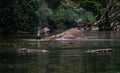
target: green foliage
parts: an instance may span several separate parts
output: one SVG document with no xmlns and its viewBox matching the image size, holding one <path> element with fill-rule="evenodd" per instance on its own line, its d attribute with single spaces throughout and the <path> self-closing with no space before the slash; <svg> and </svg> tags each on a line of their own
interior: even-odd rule
<svg viewBox="0 0 120 73">
<path fill-rule="evenodd" d="M 39 27 L 39 29 L 41 29 L 47 25 L 47 17 L 46 16 L 49 10 L 48 6 L 44 0 L 40 0 L 40 1 L 37 12 L 36 11 L 37 14 L 39 23 L 37 27 Z"/>
<path fill-rule="evenodd" d="M 52 12 L 49 13 L 49 17 L 53 20 L 56 21 L 60 21 L 58 20 L 63 21 L 68 21 L 66 20 L 71 21 L 79 18 L 77 17 L 79 16 L 76 11 L 76 8 L 74 8 L 75 6 L 73 5 L 75 5 L 72 1 L 70 5 L 70 3 L 68 4 L 62 3 L 62 5 L 57 8 L 57 9 Z"/>
<path fill-rule="evenodd" d="M 55 22 L 56 22 L 58 23 L 54 25 L 61 26 L 62 26 L 63 29 L 65 22 L 64 24 L 64 22 L 68 21 L 69 22 L 74 21 L 80 19 L 81 19 L 92 22 L 95 21 L 95 17 L 92 13 L 81 8 L 76 7 L 78 6 L 78 4 L 72 1 L 67 2 L 69 3 L 61 2 L 62 5 L 61 5 L 56 9 L 52 11 L 51 11 L 46 15 L 50 18 L 49 19 Z M 62 23 L 63 25 L 63 26 L 61 25 Z"/>
<path fill-rule="evenodd" d="M 116 0 L 82 0 L 80 4 L 84 9 L 93 13 L 96 17 L 96 22 L 100 20 L 101 21 L 96 24 L 100 26 L 100 28 L 99 26 L 100 30 L 112 30 L 114 26 L 112 25 L 113 26 L 109 25 L 113 23 L 113 22 L 118 23 L 116 22 L 120 22 L 120 21 L 116 21 L 116 19 L 119 19 L 119 15 L 118 14 L 120 13 L 118 13 L 114 15 L 115 14 L 113 13 L 119 12 L 120 8 L 119 10 L 120 6 L 120 1 Z M 110 16 L 112 16 L 113 14 L 113 17 Z"/>
<path fill-rule="evenodd" d="M 62 0 L 51 0 L 53 1 L 49 0 L 46 0 L 46 2 L 49 8 L 54 9 L 55 9 L 60 5 L 60 1 Z"/>
<path fill-rule="evenodd" d="M 82 10 L 81 12 L 80 10 L 79 18 L 90 22 L 95 22 L 95 17 L 92 12 L 86 11 L 87 10 Z"/>
<path fill-rule="evenodd" d="M 66 23 L 70 23 L 76 20 L 81 19 L 90 22 L 94 22 L 102 18 L 104 18 L 106 17 L 104 13 L 106 12 L 104 11 L 108 11 L 109 15 L 120 10 L 120 1 L 118 0 L 83 0 L 48 0 L 10 0 L 12 1 L 4 0 L 0 0 L 0 28 L 1 28 L 0 32 L 5 31 L 9 32 L 11 30 L 16 30 L 29 31 L 33 31 L 33 28 L 40 26 L 42 27 L 46 26 L 46 25 L 51 27 L 52 28 L 64 29 L 66 28 Z M 113 18 L 109 19 L 111 23 L 115 21 L 119 21 L 119 17 L 115 17 L 117 18 Z M 114 4 L 113 6 L 108 9 L 106 7 L 110 1 Z M 67 26 L 71 26 L 72 25 L 67 25 Z M 104 25 L 106 25 L 105 23 Z"/>
<path fill-rule="evenodd" d="M 57 26 L 57 29 L 65 29 L 66 28 L 64 24 L 63 23 L 59 23 Z"/>
<path fill-rule="evenodd" d="M 16 4 L 15 4 L 14 8 L 15 7 L 13 12 L 16 18 L 15 17 L 15 22 L 17 22 L 17 25 L 22 28 L 19 28 L 25 30 L 31 30 L 35 25 L 36 27 L 36 25 L 38 21 L 37 20 L 38 18 L 36 14 L 35 13 L 37 10 L 37 5 L 36 7 L 37 2 L 35 2 L 28 0 L 30 1 L 21 0 Z"/>
<path fill-rule="evenodd" d="M 81 6 L 85 9 L 94 13 L 95 14 L 101 14 L 101 13 L 104 9 L 103 10 L 103 6 L 100 2 L 93 0 L 84 0 L 81 4 Z"/>
<path fill-rule="evenodd" d="M 27 0 L 18 0 L 6 1 L 8 2 L 1 0 L 0 3 L 0 9 L 1 7 L 0 12 L 0 17 L 1 15 L 0 21 L 0 25 L 1 23 L 0 27 L 4 28 L 5 31 L 9 32 L 9 30 L 20 30 L 29 31 L 33 29 L 36 25 L 38 22 L 38 16 L 36 14 L 37 9 L 38 5 L 38 2 L 37 1 Z"/>
</svg>

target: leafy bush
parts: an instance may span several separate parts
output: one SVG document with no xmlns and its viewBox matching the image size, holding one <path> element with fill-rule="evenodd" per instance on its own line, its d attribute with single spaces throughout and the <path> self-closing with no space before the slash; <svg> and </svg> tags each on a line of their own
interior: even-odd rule
<svg viewBox="0 0 120 73">
<path fill-rule="evenodd" d="M 0 21 L 0 25 L 1 23 L 0 27 L 4 28 L 4 31 L 9 32 L 9 30 L 17 30 L 30 31 L 35 27 L 37 26 L 38 22 L 38 17 L 36 13 L 36 12 L 38 9 L 38 4 L 39 4 L 37 0 L 14 0 L 9 1 L 5 0 L 1 0 L 0 3 L 0 17 L 1 15 Z"/>
<path fill-rule="evenodd" d="M 64 27 L 65 29 L 66 27 L 63 26 L 66 24 L 64 23 L 68 21 L 69 22 L 74 21 L 80 19 L 81 19 L 92 22 L 95 21 L 95 17 L 92 13 L 85 10 L 81 8 L 77 8 L 77 3 L 71 1 L 67 3 L 62 2 L 61 4 L 63 4 L 59 6 L 56 10 L 50 11 L 47 15 L 49 19 L 57 23 L 57 24 L 54 25 L 59 26 L 60 25 L 61 27 L 61 23 L 62 25 L 63 23 L 62 28 Z"/>
</svg>

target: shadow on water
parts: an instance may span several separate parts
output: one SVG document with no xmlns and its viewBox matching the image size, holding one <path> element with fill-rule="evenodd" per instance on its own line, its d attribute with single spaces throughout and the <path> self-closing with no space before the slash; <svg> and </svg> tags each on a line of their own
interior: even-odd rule
<svg viewBox="0 0 120 73">
<path fill-rule="evenodd" d="M 88 36 L 97 36 L 96 38 L 90 39 L 73 40 L 65 41 L 67 40 L 57 41 L 42 41 L 38 39 L 30 39 L 24 38 L 20 39 L 15 38 L 11 39 L 7 38 L 8 39 L 2 39 L 3 37 L 0 39 L 0 72 L 3 73 L 120 73 L 120 37 L 118 32 L 90 32 L 85 34 Z M 50 52 L 44 53 L 18 53 L 15 51 L 19 48 L 34 49 L 47 50 Z M 104 49 L 106 48 L 111 48 L 114 50 L 110 53 L 103 53 L 105 54 L 99 53 L 101 54 L 93 53 L 87 53 L 83 51 L 100 49 Z"/>
</svg>

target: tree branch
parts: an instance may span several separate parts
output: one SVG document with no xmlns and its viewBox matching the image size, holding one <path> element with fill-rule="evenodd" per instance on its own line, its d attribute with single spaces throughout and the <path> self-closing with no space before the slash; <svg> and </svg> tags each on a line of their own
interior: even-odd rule
<svg viewBox="0 0 120 73">
<path fill-rule="evenodd" d="M 109 19 L 114 18 L 120 17 L 120 11 L 116 11 L 118 12 L 115 12 L 110 15 L 109 14 Z M 101 19 L 94 23 L 94 25 L 98 25 L 106 20 L 105 19 L 104 17 L 103 19 Z"/>
</svg>

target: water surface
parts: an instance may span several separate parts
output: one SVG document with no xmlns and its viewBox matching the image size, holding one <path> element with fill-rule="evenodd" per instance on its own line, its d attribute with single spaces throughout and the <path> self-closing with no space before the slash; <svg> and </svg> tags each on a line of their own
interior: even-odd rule
<svg viewBox="0 0 120 73">
<path fill-rule="evenodd" d="M 85 34 L 87 38 L 88 37 L 94 36 L 94 38 L 90 38 L 77 40 L 69 40 L 45 41 L 41 41 L 40 39 L 28 38 L 30 36 L 26 35 L 18 36 L 17 37 L 12 35 L 8 36 L 0 36 L 0 73 L 120 73 L 120 36 L 119 32 L 86 32 Z M 47 50 L 50 52 L 42 53 L 23 53 L 16 53 L 16 50 L 19 48 L 36 49 Z M 101 54 L 86 53 L 85 51 L 89 50 L 104 49 L 106 48 L 112 48 L 114 52 Z"/>
</svg>

